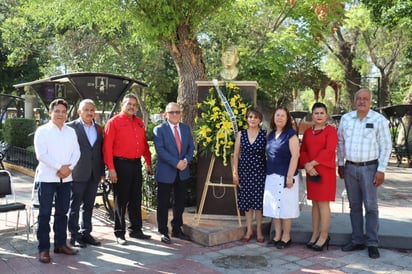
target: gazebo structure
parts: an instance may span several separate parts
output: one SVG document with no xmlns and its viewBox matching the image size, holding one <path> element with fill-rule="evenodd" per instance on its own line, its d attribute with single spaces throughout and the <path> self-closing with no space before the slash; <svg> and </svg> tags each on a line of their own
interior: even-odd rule
<svg viewBox="0 0 412 274">
<path fill-rule="evenodd" d="M 123 76 L 108 73 L 86 72 L 78 72 L 53 76 L 45 79 L 13 85 L 17 89 L 19 94 L 25 94 L 26 97 L 34 92 L 47 109 L 50 102 L 57 98 L 63 98 L 69 103 L 70 107 L 68 118 L 70 117 L 74 107 L 80 101 L 87 98 L 96 101 L 100 101 L 104 103 L 111 103 L 112 107 L 110 111 L 110 116 L 112 116 L 115 109 L 119 102 L 128 90 L 136 86 L 140 88 L 148 87 L 146 84 L 137 80 Z"/>
<path fill-rule="evenodd" d="M 18 109 L 17 109 L 19 100 L 20 101 L 24 101 L 24 99 L 20 97 L 12 95 L 6 94 L 0 94 L 0 121 L 4 121 L 7 118 L 6 115 L 10 107 L 16 107 L 16 114 L 17 116 Z M 3 123 L 0 123 L 0 129 L 2 124 Z"/>
<path fill-rule="evenodd" d="M 70 108 L 68 112 L 68 118 L 74 118 L 73 111 L 80 101 L 87 98 L 99 102 L 103 103 L 103 106 L 111 105 L 109 117 L 113 116 L 117 106 L 122 99 L 126 92 L 132 88 L 143 88 L 148 86 L 144 83 L 127 77 L 106 73 L 86 72 L 80 72 L 53 76 L 45 79 L 13 85 L 17 89 L 19 94 L 24 94 L 25 104 L 25 111 L 29 108 L 32 112 L 33 106 L 40 101 L 44 106 L 47 111 L 50 103 L 57 98 L 64 98 L 68 103 Z M 110 219 L 113 219 L 113 208 L 109 197 L 112 187 L 108 178 L 104 184 L 99 186 L 98 194 L 103 195 L 103 202 Z"/>
</svg>

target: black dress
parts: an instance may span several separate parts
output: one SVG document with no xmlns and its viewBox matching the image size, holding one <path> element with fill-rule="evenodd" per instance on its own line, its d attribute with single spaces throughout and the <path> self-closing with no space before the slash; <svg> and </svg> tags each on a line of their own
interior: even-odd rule
<svg viewBox="0 0 412 274">
<path fill-rule="evenodd" d="M 240 152 L 239 167 L 238 169 L 240 186 L 238 201 L 239 209 L 244 212 L 250 209 L 257 210 L 262 210 L 263 206 L 263 200 L 264 186 L 266 174 L 266 158 L 265 154 L 266 140 L 266 130 L 260 130 L 254 142 L 251 144 L 247 135 L 247 130 L 242 130 L 241 133 Z"/>
</svg>

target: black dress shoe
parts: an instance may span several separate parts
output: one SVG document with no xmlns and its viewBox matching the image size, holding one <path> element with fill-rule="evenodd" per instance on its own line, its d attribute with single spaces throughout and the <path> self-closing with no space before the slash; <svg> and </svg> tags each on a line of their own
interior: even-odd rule
<svg viewBox="0 0 412 274">
<path fill-rule="evenodd" d="M 163 234 L 161 237 L 161 242 L 162 242 L 166 244 L 171 244 L 171 240 L 168 234 Z"/>
<path fill-rule="evenodd" d="M 139 231 L 134 231 L 129 233 L 129 235 L 131 238 L 144 239 L 149 239 L 152 237 L 149 235 L 144 234 L 141 230 Z"/>
<path fill-rule="evenodd" d="M 281 241 L 279 242 L 278 243 L 276 246 L 278 249 L 282 249 L 286 248 L 290 246 L 292 242 L 291 238 L 288 242 Z"/>
<path fill-rule="evenodd" d="M 172 232 L 172 237 L 178 238 L 182 240 L 190 241 L 190 237 L 182 232 L 183 231 L 179 231 L 177 232 Z"/>
<path fill-rule="evenodd" d="M 89 234 L 86 234 L 82 236 L 82 238 L 83 242 L 88 244 L 96 246 L 100 246 L 101 244 L 101 242 L 97 241 Z"/>
<path fill-rule="evenodd" d="M 348 251 L 363 250 L 365 247 L 365 245 L 361 244 L 357 244 L 349 243 L 347 244 L 341 248 L 341 250 L 346 252 Z"/>
<path fill-rule="evenodd" d="M 72 236 L 70 240 L 70 245 L 76 247 L 84 248 L 87 247 L 87 244 L 85 243 L 80 235 L 76 235 L 78 236 Z"/>
<path fill-rule="evenodd" d="M 378 248 L 375 246 L 369 246 L 368 249 L 368 253 L 369 257 L 375 259 L 380 257 L 380 254 Z"/>
</svg>

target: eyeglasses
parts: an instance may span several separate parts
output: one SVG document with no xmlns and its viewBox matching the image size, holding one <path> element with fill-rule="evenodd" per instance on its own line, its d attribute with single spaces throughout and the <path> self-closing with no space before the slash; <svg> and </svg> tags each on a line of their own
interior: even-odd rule
<svg viewBox="0 0 412 274">
<path fill-rule="evenodd" d="M 181 111 L 169 111 L 166 113 L 170 114 L 177 115 L 181 114 Z"/>
</svg>

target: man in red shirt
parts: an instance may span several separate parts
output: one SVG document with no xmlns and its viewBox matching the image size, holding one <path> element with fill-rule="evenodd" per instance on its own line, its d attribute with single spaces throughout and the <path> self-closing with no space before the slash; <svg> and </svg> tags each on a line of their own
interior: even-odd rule
<svg viewBox="0 0 412 274">
<path fill-rule="evenodd" d="M 107 123 L 104 132 L 104 141 L 103 148 L 104 160 L 109 172 L 109 177 L 113 185 L 114 197 L 114 213 L 115 223 L 114 232 L 116 237 L 117 243 L 123 245 L 127 244 L 125 237 L 126 228 L 125 215 L 127 208 L 130 225 L 128 228 L 130 238 L 149 239 L 151 236 L 143 234 L 142 229 L 141 203 L 142 195 L 142 174 L 141 157 L 144 157 L 146 164 L 146 171 L 150 174 L 152 173 L 151 162 L 151 156 L 146 137 L 145 127 L 143 121 L 135 115 L 137 108 L 137 99 L 133 94 L 128 94 L 123 98 L 121 106 L 121 112 L 110 119 Z"/>
</svg>

